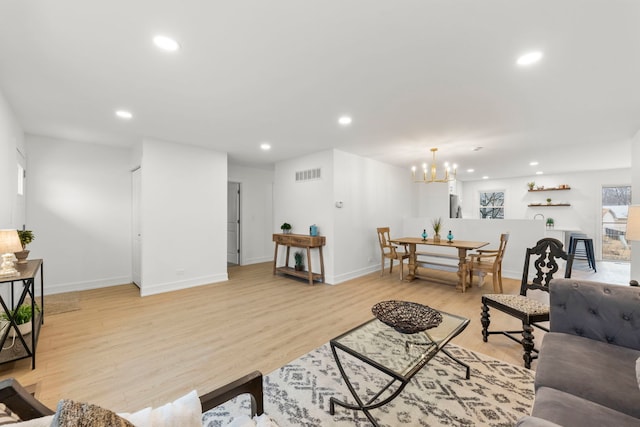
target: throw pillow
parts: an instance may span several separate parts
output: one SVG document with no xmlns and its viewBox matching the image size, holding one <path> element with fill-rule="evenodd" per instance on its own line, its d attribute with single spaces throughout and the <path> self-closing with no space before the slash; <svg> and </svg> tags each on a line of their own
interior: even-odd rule
<svg viewBox="0 0 640 427">
<path fill-rule="evenodd" d="M 157 408 L 146 408 L 134 413 L 120 413 L 119 415 L 132 423 L 138 427 L 202 427 L 202 409 L 200 400 L 196 391 L 194 390 L 189 393 L 169 403 Z"/>
<path fill-rule="evenodd" d="M 11 424 L 14 424 L 21 421 L 21 419 L 7 407 L 4 403 L 0 403 L 0 426 Z"/>
<path fill-rule="evenodd" d="M 92 404 L 72 401 L 72 400 L 63 399 L 59 403 L 50 427 L 136 427 L 126 420 L 120 417 L 111 411 Z"/>
</svg>

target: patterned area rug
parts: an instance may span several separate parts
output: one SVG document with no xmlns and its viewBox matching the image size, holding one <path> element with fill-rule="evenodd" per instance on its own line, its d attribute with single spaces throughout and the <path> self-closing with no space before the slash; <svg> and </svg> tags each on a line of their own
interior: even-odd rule
<svg viewBox="0 0 640 427">
<path fill-rule="evenodd" d="M 533 384 L 534 372 L 450 344 L 446 347 L 453 355 L 471 366 L 471 379 L 465 380 L 465 369 L 443 354 L 439 354 L 418 373 L 394 401 L 371 412 L 381 426 L 512 426 L 521 417 L 529 414 L 534 398 Z M 292 426 L 371 426 L 363 412 L 349 410 L 336 405 L 336 416 L 329 415 L 329 398 L 333 397 L 353 403 L 354 401 L 342 379 L 331 352 L 329 344 L 325 344 L 264 377 L 265 410 L 281 427 Z M 345 368 L 361 396 L 372 395 L 379 390 L 379 385 L 388 383 L 388 378 L 367 365 L 352 358 L 346 358 Z M 249 413 L 249 399 L 244 396 L 203 414 L 203 425 L 207 427 L 224 427 L 236 415 Z"/>
</svg>

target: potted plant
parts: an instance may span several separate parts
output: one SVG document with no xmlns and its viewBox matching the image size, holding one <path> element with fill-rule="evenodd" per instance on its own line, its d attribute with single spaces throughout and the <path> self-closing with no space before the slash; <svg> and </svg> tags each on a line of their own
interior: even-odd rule
<svg viewBox="0 0 640 427">
<path fill-rule="evenodd" d="M 282 224 L 280 228 L 284 234 L 288 234 L 291 233 L 291 228 L 292 228 L 290 224 L 285 222 L 285 223 Z"/>
<path fill-rule="evenodd" d="M 548 205 L 550 205 L 552 200 L 551 198 L 547 198 L 546 201 Z"/>
<path fill-rule="evenodd" d="M 433 238 L 434 242 L 440 242 L 440 236 L 439 232 L 441 229 L 442 225 L 442 221 L 440 217 L 439 217 L 432 220 L 432 227 L 434 232 L 434 236 Z"/>
<path fill-rule="evenodd" d="M 14 310 L 11 310 L 10 313 L 18 327 L 18 329 L 23 336 L 24 336 L 32 332 L 32 323 L 31 321 L 33 316 L 32 309 L 30 304 L 24 304 Z M 5 322 L 9 322 L 9 316 L 5 313 L 0 314 L 0 319 Z M 9 336 L 13 338 L 15 335 L 15 330 L 10 330 Z M 36 312 L 40 311 L 39 307 L 36 304 L 35 307 Z"/>
<path fill-rule="evenodd" d="M 547 218 L 546 220 L 546 224 L 547 228 L 553 228 L 554 226 L 554 219 L 552 218 Z"/>
<path fill-rule="evenodd" d="M 303 257 L 303 253 L 302 251 L 298 251 L 294 253 L 295 265 L 295 270 L 298 271 L 304 271 Z"/>
<path fill-rule="evenodd" d="M 26 249 L 26 246 L 34 240 L 35 236 L 31 230 L 17 230 L 23 250 L 14 254 L 18 260 L 18 264 L 23 264 L 27 262 L 27 258 L 30 251 Z"/>
<path fill-rule="evenodd" d="M 528 182 L 527 185 L 530 191 L 534 189 L 535 185 L 535 183 L 533 180 L 532 182 Z"/>
</svg>

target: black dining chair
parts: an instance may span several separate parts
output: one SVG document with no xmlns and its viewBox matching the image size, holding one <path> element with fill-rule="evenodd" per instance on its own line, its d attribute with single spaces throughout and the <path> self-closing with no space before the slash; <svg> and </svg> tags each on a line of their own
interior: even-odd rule
<svg viewBox="0 0 640 427">
<path fill-rule="evenodd" d="M 489 334 L 502 334 L 519 343 L 523 346 L 524 367 L 530 369 L 532 360 L 537 358 L 538 350 L 534 346 L 533 326 L 548 332 L 548 328 L 538 323 L 549 321 L 549 304 L 532 298 L 527 295 L 529 291 L 536 290 L 548 292 L 549 283 L 560 269 L 559 260 L 566 260 L 564 278 L 570 278 L 573 260 L 573 255 L 566 253 L 563 249 L 563 245 L 559 240 L 552 238 L 543 238 L 537 242 L 535 246 L 526 250 L 524 269 L 521 284 L 520 293 L 516 295 L 510 294 L 486 294 L 482 296 L 482 313 L 481 318 L 483 341 L 487 343 Z M 489 308 L 493 308 L 516 318 L 522 322 L 522 329 L 510 331 L 489 331 L 490 319 Z M 530 266 L 533 270 L 533 279 L 529 282 Z M 522 334 L 520 337 L 513 334 Z"/>
</svg>

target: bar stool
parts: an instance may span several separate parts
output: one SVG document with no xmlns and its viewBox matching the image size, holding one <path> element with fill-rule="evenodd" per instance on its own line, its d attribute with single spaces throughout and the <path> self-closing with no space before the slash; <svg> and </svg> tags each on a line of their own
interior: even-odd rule
<svg viewBox="0 0 640 427">
<path fill-rule="evenodd" d="M 597 273 L 595 258 L 595 253 L 593 243 L 593 239 L 587 237 L 587 235 L 583 233 L 571 233 L 569 241 L 569 253 L 574 255 L 574 260 L 582 259 L 583 260 L 587 260 L 589 268 L 592 268 Z M 582 243 L 581 247 L 578 246 L 579 243 Z"/>
</svg>

